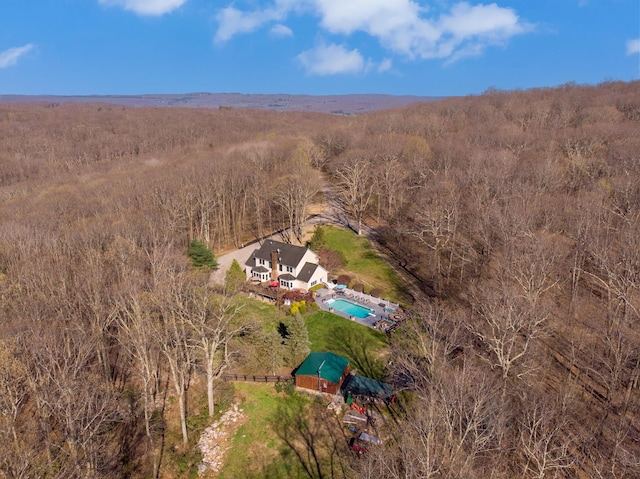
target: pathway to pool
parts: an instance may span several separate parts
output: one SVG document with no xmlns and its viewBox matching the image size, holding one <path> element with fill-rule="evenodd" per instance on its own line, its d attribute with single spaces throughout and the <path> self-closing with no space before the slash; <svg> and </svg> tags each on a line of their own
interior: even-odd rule
<svg viewBox="0 0 640 479">
<path fill-rule="evenodd" d="M 397 323 L 398 315 L 400 311 L 399 305 L 391 302 L 362 293 L 357 292 L 340 285 L 329 285 L 328 288 L 319 289 L 316 293 L 316 302 L 321 309 L 343 317 L 355 321 L 372 328 L 385 330 Z"/>
</svg>

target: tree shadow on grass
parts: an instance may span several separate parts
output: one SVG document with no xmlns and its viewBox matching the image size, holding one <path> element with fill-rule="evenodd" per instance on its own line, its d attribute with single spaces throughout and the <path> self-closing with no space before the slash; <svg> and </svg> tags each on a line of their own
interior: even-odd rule
<svg viewBox="0 0 640 479">
<path fill-rule="evenodd" d="M 383 361 L 375 358 L 367 341 L 363 339 L 362 335 L 345 328 L 340 328 L 336 333 L 333 345 L 336 353 L 346 356 L 350 359 L 352 369 L 357 369 L 360 374 L 376 380 L 384 380 L 386 367 Z"/>
<path fill-rule="evenodd" d="M 328 478 L 347 478 L 347 464 L 349 456 L 348 441 L 346 434 L 337 417 L 328 412 L 320 400 L 308 403 L 291 395 L 289 402 L 279 407 L 272 419 L 271 424 L 282 443 L 282 448 L 280 452 L 280 463 L 268 466 L 264 471 L 267 477 L 278 477 L 274 474 L 280 474 L 280 477 L 298 477 L 302 476 L 315 479 Z"/>
<path fill-rule="evenodd" d="M 262 466 L 261 470 L 257 472 L 244 471 L 246 479 L 267 479 L 294 478 L 304 477 L 305 473 L 297 461 L 292 451 L 288 450 L 283 450 L 278 459 L 266 465 Z"/>
</svg>

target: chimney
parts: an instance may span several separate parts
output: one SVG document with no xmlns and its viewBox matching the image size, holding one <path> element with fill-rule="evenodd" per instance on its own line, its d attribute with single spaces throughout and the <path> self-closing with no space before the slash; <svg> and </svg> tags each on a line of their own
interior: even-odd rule
<svg viewBox="0 0 640 479">
<path fill-rule="evenodd" d="M 278 252 L 274 250 L 274 251 L 271 252 L 271 267 L 272 265 L 271 274 L 271 280 L 273 281 L 277 280 L 278 276 Z"/>
</svg>

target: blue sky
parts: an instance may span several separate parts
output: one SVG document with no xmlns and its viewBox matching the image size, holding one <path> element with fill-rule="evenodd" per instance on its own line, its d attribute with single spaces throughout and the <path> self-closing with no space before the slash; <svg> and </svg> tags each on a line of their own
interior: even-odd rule
<svg viewBox="0 0 640 479">
<path fill-rule="evenodd" d="M 498 0 L 491 2 L 432 0 L 1 0 L 0 5 L 0 94 L 41 94 L 72 95 L 213 92 L 323 94 L 379 93 L 402 95 L 442 96 L 476 94 L 491 88 L 506 90 L 556 86 L 564 83 L 593 84 L 613 80 L 640 80 L 640 2 L 636 0 Z"/>
</svg>

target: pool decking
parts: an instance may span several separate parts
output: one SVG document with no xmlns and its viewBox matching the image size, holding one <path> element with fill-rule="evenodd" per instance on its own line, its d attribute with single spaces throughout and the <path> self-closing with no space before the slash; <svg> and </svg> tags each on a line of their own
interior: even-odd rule
<svg viewBox="0 0 640 479">
<path fill-rule="evenodd" d="M 394 303 L 346 288 L 340 289 L 335 288 L 333 289 L 324 288 L 316 291 L 316 302 L 321 309 L 351 320 L 375 329 L 383 320 L 383 324 L 395 325 L 397 322 L 389 317 L 399 310 L 399 305 Z M 331 299 L 343 299 L 372 310 L 374 313 L 364 318 L 356 317 L 332 308 L 330 303 L 326 302 Z"/>
</svg>

